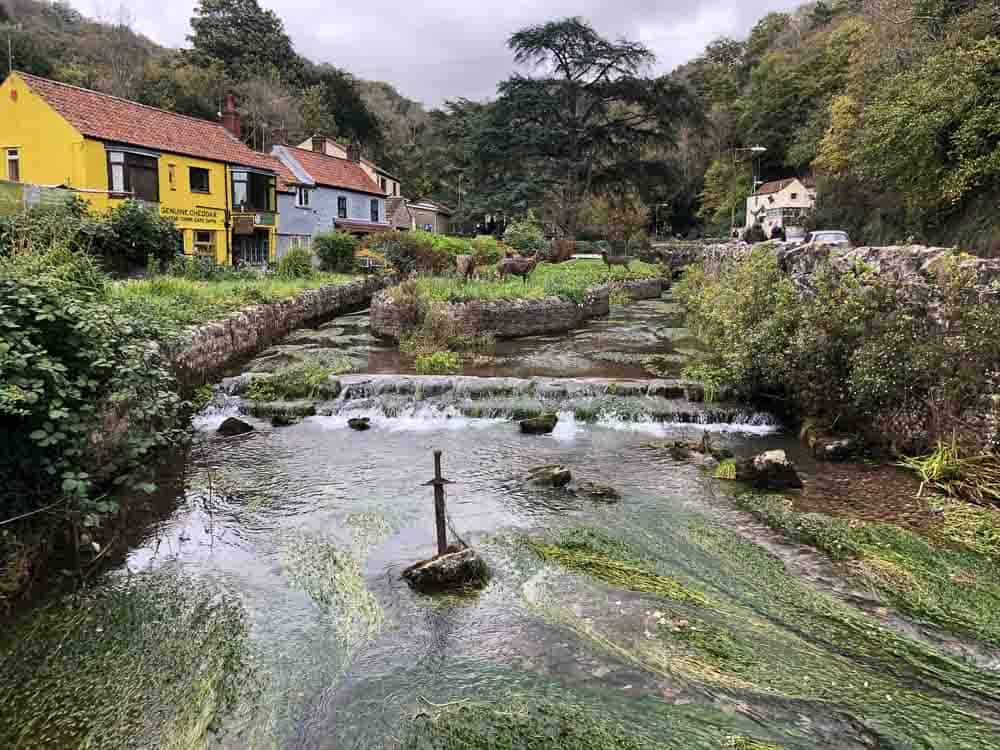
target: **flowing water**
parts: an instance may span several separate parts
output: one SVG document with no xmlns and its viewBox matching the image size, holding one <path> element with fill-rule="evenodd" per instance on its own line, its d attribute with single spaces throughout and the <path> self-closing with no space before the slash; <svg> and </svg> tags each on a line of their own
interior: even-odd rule
<svg viewBox="0 0 1000 750">
<path fill-rule="evenodd" d="M 702 469 L 676 460 L 653 444 L 666 439 L 698 439 L 706 429 L 738 456 L 784 446 L 797 460 L 816 504 L 836 513 L 836 483 L 765 415 L 695 403 L 668 393 L 651 395 L 648 382 L 625 394 L 596 380 L 499 380 L 473 394 L 471 380 L 353 377 L 341 398 L 296 425 L 276 429 L 259 419 L 250 435 L 226 439 L 213 432 L 220 420 L 244 407 L 231 380 L 196 423 L 198 431 L 174 509 L 129 553 L 117 576 L 170 569 L 194 586 L 210 585 L 236 594 L 249 617 L 256 686 L 225 733 L 210 735 L 210 743 L 228 747 L 375 748 L 404 746 L 414 728 L 438 711 L 483 704 L 502 712 L 532 705 L 567 705 L 672 748 L 759 747 L 743 737 L 785 748 L 986 748 L 1000 745 L 1000 683 L 995 664 L 973 664 L 936 645 L 851 580 L 847 570 L 761 529 L 740 512 Z M 664 350 L 663 340 L 687 341 L 679 322 L 658 317 L 671 303 L 646 303 L 558 342 L 545 338 L 508 345 L 491 375 L 626 378 L 642 375 L 641 358 Z M 432 450 L 443 450 L 450 529 L 482 553 L 493 572 L 487 588 L 474 596 L 430 597 L 412 592 L 399 576 L 404 567 L 433 555 Z M 694 593 L 688 598 L 627 591 L 537 557 L 525 539 L 554 541 L 572 530 L 595 531 L 624 546 L 651 571 Z M 328 323 L 341 348 L 325 340 L 321 356 L 335 349 L 377 371 L 400 369 L 388 350 L 368 338 L 357 315 Z M 524 481 L 531 467 L 564 464 L 577 478 L 616 487 L 622 500 L 610 504 Z M 562 413 L 556 433 L 545 437 L 522 436 L 510 417 L 535 400 Z M 303 356 L 299 347 L 318 332 L 299 332 L 251 364 Z M 370 416 L 372 430 L 351 432 L 347 417 Z M 627 355 L 618 362 L 597 356 L 608 350 Z M 901 478 L 892 490 L 913 492 Z M 883 483 L 870 487 L 874 496 L 888 491 Z M 469 401 L 492 405 L 473 413 Z"/>
</svg>

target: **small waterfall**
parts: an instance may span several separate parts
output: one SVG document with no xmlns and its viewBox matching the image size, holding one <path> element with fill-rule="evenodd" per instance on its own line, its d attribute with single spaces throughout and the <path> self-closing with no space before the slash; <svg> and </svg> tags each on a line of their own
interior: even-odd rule
<svg viewBox="0 0 1000 750">
<path fill-rule="evenodd" d="M 553 411 L 561 416 L 556 437 L 570 437 L 587 426 L 662 435 L 681 426 L 717 431 L 764 434 L 776 431 L 780 425 L 772 414 L 751 411 L 739 403 L 704 403 L 704 390 L 698 383 L 676 380 L 647 380 L 625 381 L 537 378 L 533 379 L 381 375 L 375 376 L 352 375 L 341 377 L 341 394 L 336 400 L 315 402 L 316 421 L 331 429 L 346 428 L 349 418 L 367 417 L 373 425 L 392 430 L 429 430 L 485 427 L 497 422 L 517 421 Z M 209 424 L 248 409 L 248 404 L 239 397 L 252 380 L 242 376 L 221 384 L 212 405 L 198 418 Z"/>
</svg>

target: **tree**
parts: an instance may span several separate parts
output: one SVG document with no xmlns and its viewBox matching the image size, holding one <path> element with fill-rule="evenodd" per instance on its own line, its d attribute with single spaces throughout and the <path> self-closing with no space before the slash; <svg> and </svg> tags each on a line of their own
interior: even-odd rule
<svg viewBox="0 0 1000 750">
<path fill-rule="evenodd" d="M 192 59 L 197 65 L 220 64 L 231 78 L 238 80 L 267 74 L 272 70 L 280 71 L 289 82 L 298 82 L 301 75 L 303 63 L 296 53 L 280 19 L 273 11 L 263 9 L 256 0 L 200 0 L 190 22 L 194 33 L 187 38 L 192 44 Z"/>
<path fill-rule="evenodd" d="M 643 145 L 650 143 L 673 144 L 681 117 L 693 113 L 693 102 L 685 86 L 672 79 L 643 77 L 642 72 L 655 60 L 653 55 L 644 45 L 624 39 L 613 41 L 601 37 L 590 25 L 576 17 L 525 28 L 507 40 L 517 63 L 533 67 L 536 77 L 515 75 L 498 85 L 499 95 L 490 124 L 480 133 L 488 140 L 478 149 L 503 177 L 507 189 L 517 188 L 536 195 L 542 191 L 557 197 L 563 209 L 553 218 L 567 236 L 575 235 L 580 205 L 589 192 L 620 176 L 616 166 L 637 154 Z"/>
</svg>

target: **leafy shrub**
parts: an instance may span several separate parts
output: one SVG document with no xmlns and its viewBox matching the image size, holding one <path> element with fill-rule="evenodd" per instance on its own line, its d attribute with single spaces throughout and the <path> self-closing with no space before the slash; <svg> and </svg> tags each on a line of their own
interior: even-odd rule
<svg viewBox="0 0 1000 750">
<path fill-rule="evenodd" d="M 355 265 L 355 251 L 358 245 L 357 239 L 347 233 L 337 230 L 318 235 L 313 240 L 313 247 L 317 257 L 319 258 L 322 270 L 331 272 L 348 273 L 353 272 Z"/>
<path fill-rule="evenodd" d="M 108 268 L 117 271 L 126 271 L 146 264 L 148 256 L 152 255 L 164 263 L 183 251 L 182 235 L 173 222 L 162 217 L 158 211 L 136 200 L 126 200 L 111 210 L 104 222 L 103 230 L 94 233 L 93 250 L 103 258 Z"/>
<path fill-rule="evenodd" d="M 143 340 L 151 333 L 161 333 L 155 321 L 137 321 L 121 313 L 106 293 L 106 286 L 93 283 L 93 261 L 80 253 L 67 253 L 60 264 L 38 274 L 23 257 L 10 257 L 0 267 L 0 319 L 4 320 L 0 343 L 0 424 L 6 439 L 0 445 L 0 463 L 5 479 L 2 494 L 4 509 L 23 510 L 63 497 L 66 508 L 81 513 L 85 524 L 95 524 L 100 514 L 116 510 L 109 501 L 92 501 L 89 495 L 95 481 L 90 469 L 96 463 L 89 437 L 105 417 L 116 412 L 120 404 L 128 404 L 128 425 L 113 456 L 102 456 L 108 476 L 124 478 L 151 453 L 176 438 L 172 426 L 181 405 L 170 370 L 159 350 Z M 60 251 L 38 254 L 51 261 Z"/>
<path fill-rule="evenodd" d="M 292 279 L 309 278 L 315 274 L 312 252 L 304 248 L 295 248 L 288 251 L 278 262 L 276 274 L 279 278 Z"/>
<path fill-rule="evenodd" d="M 347 359 L 333 364 L 327 364 L 321 361 L 315 361 L 282 370 L 269 377 L 259 377 L 254 379 L 246 391 L 247 399 L 266 402 L 272 401 L 317 398 L 325 397 L 332 398 L 339 394 L 339 385 L 331 381 L 332 377 L 351 371 L 351 366 Z"/>
<path fill-rule="evenodd" d="M 769 239 L 766 235 L 762 226 L 756 223 L 743 232 L 743 240 L 748 243 L 755 243 L 764 242 Z"/>
<path fill-rule="evenodd" d="M 368 248 L 385 256 L 393 268 L 403 273 L 417 272 L 421 273 L 440 274 L 453 267 L 453 254 L 445 247 L 435 247 L 432 239 L 439 236 L 424 232 L 386 232 L 371 236 L 366 243 Z"/>
<path fill-rule="evenodd" d="M 420 355 L 415 358 L 415 367 L 418 373 L 425 374 L 445 374 L 457 372 L 461 369 L 461 359 L 458 354 L 448 351 L 438 351 L 431 354 Z"/>
<path fill-rule="evenodd" d="M 512 247 L 523 255 L 532 255 L 545 249 L 547 245 L 542 228 L 530 210 L 525 218 L 513 221 L 508 225 L 504 235 L 504 242 Z"/>
<path fill-rule="evenodd" d="M 473 239 L 471 243 L 471 251 L 476 265 L 495 265 L 505 254 L 509 248 L 490 235 L 480 235 Z"/>
</svg>

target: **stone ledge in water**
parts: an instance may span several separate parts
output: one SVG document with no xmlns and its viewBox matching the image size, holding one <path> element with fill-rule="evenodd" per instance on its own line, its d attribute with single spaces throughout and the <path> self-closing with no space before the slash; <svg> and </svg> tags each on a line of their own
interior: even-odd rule
<svg viewBox="0 0 1000 750">
<path fill-rule="evenodd" d="M 487 584 L 489 577 L 489 569 L 485 562 L 473 548 L 452 544 L 444 554 L 415 564 L 403 571 L 402 576 L 411 587 L 423 593 L 437 593 L 458 590 L 482 589 Z"/>
<path fill-rule="evenodd" d="M 235 417 L 229 417 L 218 428 L 217 433 L 226 437 L 231 437 L 245 434 L 255 431 L 253 426 Z"/>
<path fill-rule="evenodd" d="M 765 489 L 801 489 L 803 484 L 793 464 L 788 458 L 784 450 L 772 450 L 760 454 L 750 459 L 731 461 L 722 465 L 716 476 L 720 478 L 746 482 Z M 722 470 L 729 469 L 728 473 Z"/>
<path fill-rule="evenodd" d="M 358 418 L 352 418 L 348 420 L 348 425 L 350 429 L 358 431 L 366 431 L 371 429 L 371 420 L 367 417 L 362 417 Z"/>
<path fill-rule="evenodd" d="M 611 504 L 621 500 L 621 493 L 616 489 L 609 486 L 587 481 L 583 481 L 578 483 L 573 490 L 575 494 L 588 498 L 595 501 Z"/>
<path fill-rule="evenodd" d="M 568 468 L 560 465 L 548 465 L 533 468 L 528 473 L 527 477 L 528 481 L 535 484 L 557 488 L 563 488 L 572 481 L 572 474 Z"/>
<path fill-rule="evenodd" d="M 547 435 L 552 433 L 557 425 L 559 420 L 557 415 L 553 413 L 547 413 L 524 420 L 519 423 L 521 432 L 525 434 L 534 435 Z"/>
<path fill-rule="evenodd" d="M 253 402 L 248 410 L 252 415 L 259 418 L 302 418 L 316 415 L 315 403 L 308 401 L 275 401 L 273 402 Z"/>
</svg>

